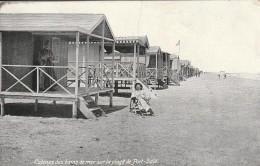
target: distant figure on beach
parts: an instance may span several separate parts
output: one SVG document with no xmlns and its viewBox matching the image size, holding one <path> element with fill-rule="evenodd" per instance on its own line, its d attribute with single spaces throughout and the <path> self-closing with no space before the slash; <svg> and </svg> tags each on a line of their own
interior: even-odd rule
<svg viewBox="0 0 260 166">
<path fill-rule="evenodd" d="M 218 75 L 219 80 L 221 78 L 226 79 L 227 77 L 226 72 L 224 71 L 220 71 Z"/>
<path fill-rule="evenodd" d="M 134 90 L 131 96 L 131 100 L 136 101 L 138 100 L 138 105 L 140 109 L 141 113 L 142 112 L 150 113 L 150 115 L 154 115 L 154 114 L 148 103 L 149 103 L 150 99 L 151 99 L 148 94 L 144 91 L 142 85 L 140 83 L 136 83 L 134 87 Z"/>
<path fill-rule="evenodd" d="M 47 39 L 44 43 L 44 48 L 40 51 L 38 59 L 40 66 L 54 66 L 53 59 L 53 53 L 50 49 L 50 41 L 48 40 Z M 40 90 L 44 90 L 48 88 L 55 82 L 46 75 L 46 74 L 41 71 L 40 74 Z M 47 68 L 43 67 L 41 69 L 54 79 L 56 80 L 56 77 L 55 72 L 53 68 Z M 55 91 L 54 86 L 51 86 L 53 87 L 49 89 L 53 91 Z"/>
</svg>

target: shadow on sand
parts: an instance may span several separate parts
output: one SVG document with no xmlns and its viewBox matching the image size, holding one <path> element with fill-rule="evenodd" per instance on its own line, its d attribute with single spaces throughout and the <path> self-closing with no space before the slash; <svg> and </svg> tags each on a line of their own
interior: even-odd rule
<svg viewBox="0 0 260 166">
<path fill-rule="evenodd" d="M 39 117 L 47 117 L 66 118 L 72 118 L 72 105 L 66 104 L 56 104 L 58 105 L 43 103 L 39 103 L 38 106 L 38 110 L 34 112 L 34 103 L 8 103 L 6 104 L 5 105 L 5 111 L 6 115 L 17 116 Z M 110 107 L 106 105 L 100 105 L 100 106 L 104 111 L 107 115 L 114 112 L 119 111 L 127 107 L 127 106 L 120 105 L 122 106 L 116 106 Z M 84 115 L 79 111 L 78 112 L 78 118 L 86 119 Z"/>
</svg>

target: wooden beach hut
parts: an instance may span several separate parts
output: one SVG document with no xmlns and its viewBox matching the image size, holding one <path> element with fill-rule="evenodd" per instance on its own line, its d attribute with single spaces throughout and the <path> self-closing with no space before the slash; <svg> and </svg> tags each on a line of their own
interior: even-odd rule
<svg viewBox="0 0 260 166">
<path fill-rule="evenodd" d="M 4 98 L 21 99 L 30 99 L 35 100 L 35 107 L 37 111 L 38 100 L 67 101 L 72 104 L 72 117 L 77 117 L 77 111 L 79 110 L 88 118 L 95 118 L 93 111 L 98 110 L 104 113 L 102 109 L 97 104 L 99 93 L 110 93 L 110 106 L 112 106 L 113 89 L 113 85 L 109 79 L 105 76 L 104 68 L 104 49 L 106 42 L 110 43 L 112 52 L 114 52 L 115 42 L 115 38 L 105 15 L 101 14 L 43 14 L 30 13 L 26 14 L 0 14 L 0 87 L 1 109 L 1 115 L 4 115 Z M 53 65 L 45 65 L 41 66 L 37 61 L 39 58 L 39 52 L 43 49 L 43 45 L 47 40 L 50 42 L 51 50 L 53 53 Z M 40 86 L 42 82 L 41 75 L 52 83 L 45 89 L 41 90 Z M 69 75 L 74 75 L 75 79 L 75 87 L 68 87 L 67 80 Z M 99 62 L 95 69 L 89 66 L 88 61 L 93 59 Z M 70 66 L 68 59 L 72 57 L 75 62 L 75 66 Z M 80 64 L 80 58 L 85 58 L 85 64 Z M 54 71 L 55 75 L 49 75 L 49 70 Z M 84 87 L 79 86 L 79 82 L 84 82 Z M 56 85 L 56 91 L 50 90 Z M 95 102 L 90 96 L 95 95 Z M 96 46 L 91 43 L 98 43 Z M 88 79 L 90 76 L 91 80 Z"/>
<path fill-rule="evenodd" d="M 181 68 L 181 74 L 183 78 L 184 81 L 186 78 L 189 78 L 189 69 L 190 61 L 186 60 L 180 60 Z"/>
<path fill-rule="evenodd" d="M 176 54 L 171 54 L 170 57 L 170 69 L 171 73 L 170 78 L 171 83 L 176 84 L 174 85 L 179 85 L 180 80 L 182 80 L 181 69 L 181 65 L 179 56 L 175 55 Z"/>
<path fill-rule="evenodd" d="M 191 65 L 187 66 L 189 67 L 189 78 L 194 76 L 194 67 Z"/>
<path fill-rule="evenodd" d="M 116 56 L 117 58 L 114 64 L 114 85 L 115 91 L 117 94 L 119 89 L 131 89 L 133 84 L 138 80 L 146 86 L 146 66 L 147 60 L 146 55 L 146 51 L 149 47 L 149 42 L 147 36 L 129 36 L 125 37 L 116 37 L 116 45 L 115 43 Z M 105 47 L 107 51 L 106 57 L 105 58 L 108 63 L 111 62 L 112 58 L 111 51 L 111 47 Z"/>
<path fill-rule="evenodd" d="M 156 86 L 160 86 L 164 87 L 165 84 L 163 80 L 163 52 L 162 52 L 160 47 L 158 46 L 151 46 L 147 51 L 148 58 L 146 59 L 149 59 L 148 65 L 146 69 L 147 78 L 148 80 L 148 84 L 153 85 L 154 88 L 156 88 Z"/>
<path fill-rule="evenodd" d="M 163 79 L 165 83 L 167 83 L 168 86 L 170 82 L 171 73 L 170 62 L 170 54 L 167 52 L 162 51 L 163 61 Z"/>
</svg>

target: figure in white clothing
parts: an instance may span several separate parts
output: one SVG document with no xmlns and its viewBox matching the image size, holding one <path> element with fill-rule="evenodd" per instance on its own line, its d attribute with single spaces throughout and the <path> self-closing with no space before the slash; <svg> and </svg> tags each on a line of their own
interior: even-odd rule
<svg viewBox="0 0 260 166">
<path fill-rule="evenodd" d="M 135 88 L 131 96 L 131 99 L 135 101 L 138 100 L 138 105 L 140 109 L 141 112 L 146 112 L 151 114 L 149 115 L 154 115 L 154 114 L 148 103 L 149 103 L 150 99 L 151 99 L 149 95 L 144 91 L 141 84 L 140 83 L 136 83 L 134 88 Z"/>
</svg>

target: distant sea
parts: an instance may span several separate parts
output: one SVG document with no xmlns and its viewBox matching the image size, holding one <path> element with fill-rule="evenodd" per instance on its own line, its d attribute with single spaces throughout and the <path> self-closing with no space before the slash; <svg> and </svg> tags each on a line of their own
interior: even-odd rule
<svg viewBox="0 0 260 166">
<path fill-rule="evenodd" d="M 258 80 L 260 80 L 260 73 L 256 74 L 246 73 L 229 73 L 230 76 L 232 76 L 244 78 Z"/>
</svg>

